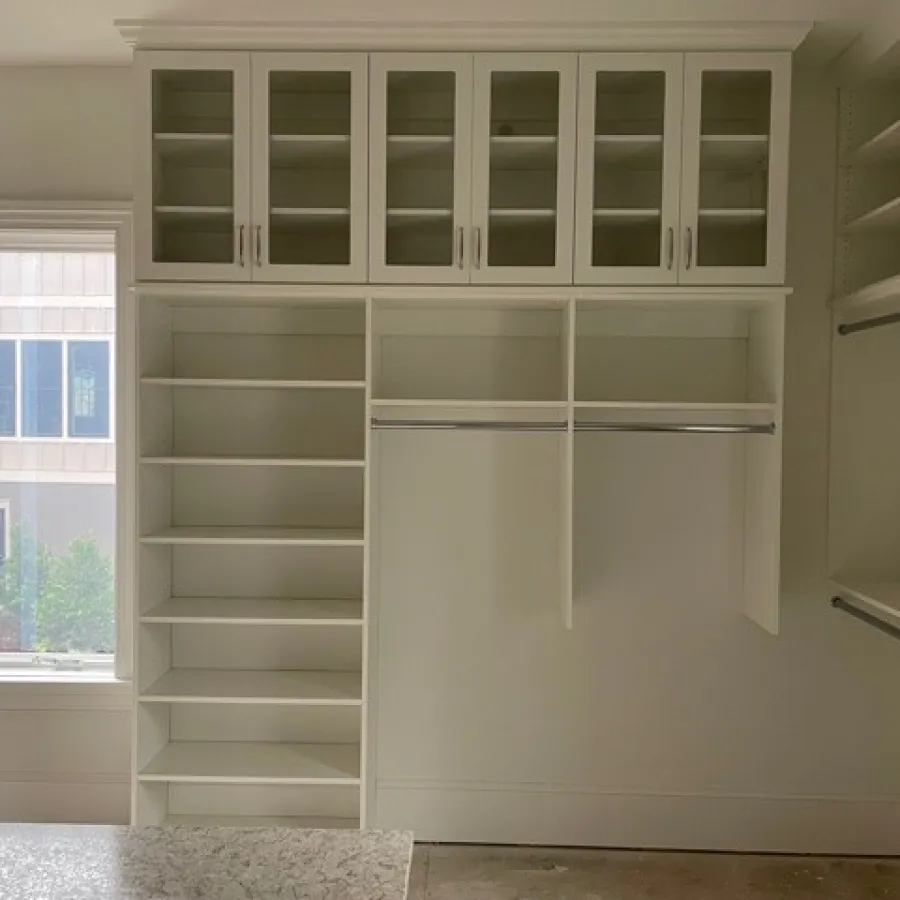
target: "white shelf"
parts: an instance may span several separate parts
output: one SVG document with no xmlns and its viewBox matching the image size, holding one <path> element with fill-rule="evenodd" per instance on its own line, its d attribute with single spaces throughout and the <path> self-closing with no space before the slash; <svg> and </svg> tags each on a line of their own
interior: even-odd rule
<svg viewBox="0 0 900 900">
<path fill-rule="evenodd" d="M 556 136 L 491 136 L 490 141 L 491 165 L 535 168 L 556 167 L 558 141 Z"/>
<path fill-rule="evenodd" d="M 307 165 L 318 162 L 332 164 L 349 160 L 351 141 L 349 135 L 306 135 L 278 134 L 270 136 L 269 149 L 270 161 L 286 163 L 302 162 Z"/>
<path fill-rule="evenodd" d="M 595 220 L 606 220 L 624 222 L 653 222 L 661 217 L 661 209 L 647 208 L 642 209 L 634 208 L 598 208 L 593 211 L 593 216 Z"/>
<path fill-rule="evenodd" d="M 388 158 L 390 162 L 402 162 L 414 165 L 424 166 L 442 162 L 452 166 L 452 155 L 454 147 L 454 138 L 449 135 L 389 135 L 387 139 Z"/>
<path fill-rule="evenodd" d="M 142 385 L 147 385 L 192 388 L 206 388 L 231 389 L 235 388 L 272 389 L 339 390 L 363 390 L 366 384 L 364 380 L 304 380 L 241 378 L 210 378 L 155 376 L 145 376 L 140 379 Z"/>
<path fill-rule="evenodd" d="M 900 581 L 888 581 L 858 582 L 854 580 L 832 579 L 837 591 L 846 594 L 860 606 L 893 624 L 900 624 Z"/>
<path fill-rule="evenodd" d="M 319 784 L 352 785 L 360 783 L 359 745 L 341 744 L 296 744 L 257 742 L 174 742 L 166 745 L 138 774 L 138 781 L 156 782 L 259 784 Z"/>
<path fill-rule="evenodd" d="M 767 135 L 732 135 L 705 135 L 701 136 L 700 163 L 702 169 L 743 170 L 764 169 L 768 161 L 769 140 Z"/>
<path fill-rule="evenodd" d="M 682 401 L 586 401 L 576 400 L 574 406 L 578 409 L 614 410 L 618 411 L 675 412 L 681 411 L 690 412 L 716 412 L 720 411 L 731 412 L 764 412 L 771 413 L 775 411 L 777 404 L 758 402 L 704 402 Z"/>
<path fill-rule="evenodd" d="M 364 542 L 362 529 L 320 529 L 280 528 L 210 527 L 173 527 L 140 538 L 141 543 L 169 545 L 257 545 L 280 546 L 361 546 Z"/>
<path fill-rule="evenodd" d="M 389 208 L 386 213 L 389 224 L 408 226 L 433 224 L 442 222 L 453 218 L 453 210 L 449 208 Z"/>
<path fill-rule="evenodd" d="M 140 459 L 142 465 L 189 466 L 229 466 L 252 467 L 282 467 L 289 468 L 298 467 L 321 468 L 362 468 L 366 465 L 363 459 L 298 458 L 288 457 L 248 457 L 214 456 L 182 457 L 168 456 L 147 456 Z"/>
<path fill-rule="evenodd" d="M 183 133 L 159 132 L 154 134 L 154 147 L 163 158 L 179 162 L 207 166 L 213 168 L 230 166 L 233 140 L 232 134 Z"/>
<path fill-rule="evenodd" d="M 490 409 L 494 408 L 515 409 L 553 409 L 566 410 L 567 402 L 563 400 L 512 400 L 490 399 L 413 399 L 409 398 L 397 399 L 380 398 L 371 400 L 371 406 L 375 408 L 396 407 L 411 407 L 439 409 L 454 408 L 467 409 Z"/>
<path fill-rule="evenodd" d="M 327 225 L 334 222 L 340 222 L 348 218 L 350 214 L 349 208 L 309 208 L 275 207 L 271 209 L 271 216 L 283 223 Z"/>
<path fill-rule="evenodd" d="M 151 609 L 140 617 L 142 623 L 175 624 L 294 625 L 361 626 L 363 622 L 362 602 L 358 600 L 330 599 L 232 598 L 171 598 Z"/>
<path fill-rule="evenodd" d="M 167 816 L 162 824 L 172 826 L 213 827 L 291 828 L 304 829 L 357 829 L 361 826 L 358 818 L 318 817 L 223 816 L 206 815 L 177 814 Z"/>
<path fill-rule="evenodd" d="M 594 141 L 595 151 L 595 164 L 633 167 L 650 162 L 660 163 L 663 143 L 662 135 L 628 134 L 614 135 L 595 135 Z"/>
<path fill-rule="evenodd" d="M 544 223 L 552 223 L 556 215 L 555 209 L 549 208 L 532 208 L 528 209 L 489 209 L 489 217 L 495 224 L 522 225 Z"/>
<path fill-rule="evenodd" d="M 835 306 L 845 313 L 864 308 L 877 303 L 896 301 L 900 303 L 900 274 L 865 286 L 857 290 L 842 296 L 835 301 Z"/>
<path fill-rule="evenodd" d="M 890 125 L 858 147 L 852 154 L 853 160 L 865 162 L 883 160 L 894 158 L 900 160 L 900 119 Z"/>
<path fill-rule="evenodd" d="M 765 208 L 699 208 L 698 213 L 700 220 L 719 222 L 725 224 L 755 224 L 765 220 L 767 213 Z"/>
<path fill-rule="evenodd" d="M 900 197 L 897 197 L 849 222 L 846 226 L 846 231 L 888 229 L 893 229 L 900 226 Z"/>
<path fill-rule="evenodd" d="M 175 668 L 166 672 L 139 696 L 141 700 L 147 702 L 279 704 L 289 705 L 358 706 L 362 703 L 362 673 L 319 671 L 284 671 L 180 669 Z"/>
<path fill-rule="evenodd" d="M 234 208 L 230 206 L 166 205 L 159 205 L 154 207 L 154 212 L 159 219 L 187 223 L 213 223 L 229 219 L 233 216 Z"/>
</svg>

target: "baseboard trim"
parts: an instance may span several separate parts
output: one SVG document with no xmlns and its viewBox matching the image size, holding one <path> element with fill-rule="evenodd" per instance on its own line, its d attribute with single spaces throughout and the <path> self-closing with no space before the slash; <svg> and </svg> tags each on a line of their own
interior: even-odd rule
<svg viewBox="0 0 900 900">
<path fill-rule="evenodd" d="M 420 841 L 612 847 L 759 852 L 863 855 L 900 855 L 900 797 L 879 798 L 827 796 L 776 796 L 608 792 L 567 786 L 490 786 L 483 784 L 416 784 L 381 781 L 377 784 L 374 823 L 378 827 L 411 829 Z"/>
</svg>

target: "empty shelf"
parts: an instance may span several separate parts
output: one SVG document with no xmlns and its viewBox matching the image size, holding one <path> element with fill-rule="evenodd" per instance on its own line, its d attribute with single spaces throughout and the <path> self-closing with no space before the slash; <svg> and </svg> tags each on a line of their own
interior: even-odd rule
<svg viewBox="0 0 900 900">
<path fill-rule="evenodd" d="M 232 466 L 255 467 L 299 467 L 322 468 L 363 468 L 366 462 L 362 459 L 305 458 L 280 457 L 194 456 L 187 457 L 179 456 L 147 456 L 141 458 L 141 463 L 145 465 L 194 466 Z"/>
<path fill-rule="evenodd" d="M 768 135 L 705 135 L 701 136 L 700 159 L 701 168 L 708 169 L 737 170 L 755 170 L 765 168 L 768 158 L 769 141 Z"/>
<path fill-rule="evenodd" d="M 900 301 L 900 275 L 896 275 L 864 286 L 837 299 L 836 304 L 844 312 L 848 312 L 856 308 L 864 307 L 870 304 L 883 302 Z"/>
<path fill-rule="evenodd" d="M 642 209 L 634 208 L 598 208 L 593 211 L 593 216 L 595 220 L 610 220 L 632 222 L 652 221 L 660 218 L 661 214 L 661 209 L 647 208 Z"/>
<path fill-rule="evenodd" d="M 856 161 L 871 161 L 886 160 L 900 157 L 900 119 L 887 127 L 867 141 L 860 145 L 852 155 Z"/>
<path fill-rule="evenodd" d="M 360 672 L 225 670 L 177 668 L 166 672 L 139 696 L 142 701 L 154 702 L 294 704 L 299 705 L 360 706 L 362 701 L 362 677 Z"/>
<path fill-rule="evenodd" d="M 557 138 L 553 136 L 491 136 L 490 143 L 491 164 L 501 167 L 526 168 L 538 168 L 555 167 L 557 156 Z"/>
<path fill-rule="evenodd" d="M 169 133 L 154 133 L 154 147 L 162 157 L 184 165 L 192 165 L 213 167 L 226 167 L 230 165 L 233 140 L 233 135 L 226 134 Z"/>
<path fill-rule="evenodd" d="M 349 208 L 307 208 L 275 207 L 271 210 L 271 216 L 286 223 L 326 225 L 331 222 L 338 222 L 349 217 L 350 213 Z"/>
<path fill-rule="evenodd" d="M 170 598 L 142 615 L 140 620 L 145 623 L 177 624 L 296 625 L 360 626 L 363 621 L 362 602 L 358 600 L 330 599 L 234 598 Z"/>
<path fill-rule="evenodd" d="M 861 230 L 891 229 L 900 226 L 900 197 L 897 197 L 849 222 L 846 226 L 846 231 Z"/>
<path fill-rule="evenodd" d="M 469 409 L 489 409 L 493 408 L 514 409 L 556 409 L 565 410 L 567 403 L 563 400 L 513 400 L 491 399 L 420 399 L 412 398 L 392 399 L 380 398 L 371 400 L 371 407 L 414 407 L 440 409 L 452 408 Z"/>
<path fill-rule="evenodd" d="M 138 774 L 139 781 L 254 784 L 276 783 L 285 784 L 358 784 L 360 779 L 360 750 L 357 744 L 297 744 L 258 742 L 174 742 L 166 745 Z"/>
<path fill-rule="evenodd" d="M 204 827 L 242 827 L 265 828 L 331 829 L 357 829 L 361 826 L 358 818 L 349 818 L 302 816 L 292 817 L 258 816 L 177 814 L 167 816 L 162 824 L 169 825 Z"/>
<path fill-rule="evenodd" d="M 620 411 L 698 412 L 709 411 L 774 413 L 776 407 L 774 403 L 758 402 L 740 402 L 651 401 L 604 400 L 575 400 L 575 408 Z"/>
<path fill-rule="evenodd" d="M 454 137 L 447 135 L 390 135 L 387 139 L 388 158 L 390 162 L 401 162 L 421 166 L 438 163 L 452 165 L 452 156 L 454 148 Z"/>
<path fill-rule="evenodd" d="M 659 163 L 661 159 L 663 140 L 661 135 L 596 135 L 594 139 L 595 164 L 616 165 L 636 168 L 649 162 Z"/>
<path fill-rule="evenodd" d="M 227 222 L 232 217 L 234 210 L 232 206 L 159 205 L 154 208 L 155 213 L 159 219 L 195 224 L 202 223 L 210 224 Z"/>
<path fill-rule="evenodd" d="M 332 529 L 217 527 L 205 527 L 172 527 L 140 538 L 142 543 L 172 545 L 182 544 L 217 545 L 242 545 L 299 546 L 360 546 L 364 543 L 362 529 Z"/>
<path fill-rule="evenodd" d="M 269 150 L 271 162 L 282 163 L 302 162 L 306 164 L 316 163 L 339 164 L 345 163 L 349 159 L 351 142 L 350 135 L 298 135 L 281 134 L 270 136 Z"/>
<path fill-rule="evenodd" d="M 900 624 L 900 581 L 884 581 L 862 582 L 840 579 L 833 579 L 836 588 L 845 594 L 860 606 L 895 624 Z"/>
<path fill-rule="evenodd" d="M 163 376 L 147 376 L 141 378 L 141 383 L 145 385 L 198 388 L 307 389 L 324 390 L 343 389 L 365 389 L 365 380 L 304 380 L 241 378 L 206 378 Z"/>
<path fill-rule="evenodd" d="M 765 220 L 767 215 L 766 209 L 762 208 L 700 208 L 698 212 L 699 218 L 708 222 L 715 221 L 725 224 L 730 224 L 734 225 L 759 223 Z"/>
<path fill-rule="evenodd" d="M 410 226 L 442 222 L 453 217 L 453 210 L 449 208 L 389 208 L 386 213 L 390 224 Z"/>
<path fill-rule="evenodd" d="M 511 225 L 524 224 L 551 223 L 555 219 L 556 211 L 551 208 L 534 208 L 526 209 L 489 209 L 489 215 L 495 224 L 499 223 Z"/>
</svg>

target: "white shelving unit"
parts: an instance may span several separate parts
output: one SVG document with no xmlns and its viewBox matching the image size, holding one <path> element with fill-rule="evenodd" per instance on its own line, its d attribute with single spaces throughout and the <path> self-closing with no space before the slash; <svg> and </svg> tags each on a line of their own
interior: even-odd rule
<svg viewBox="0 0 900 900">
<path fill-rule="evenodd" d="M 137 289 L 140 327 L 138 573 L 137 673 L 134 817 L 137 824 L 207 820 L 256 825 L 270 820 L 299 825 L 319 820 L 341 827 L 357 827 L 363 814 L 366 607 L 364 574 L 366 445 L 366 309 L 365 300 L 282 299 L 278 302 L 193 299 L 189 288 L 156 296 L 151 285 Z"/>
</svg>

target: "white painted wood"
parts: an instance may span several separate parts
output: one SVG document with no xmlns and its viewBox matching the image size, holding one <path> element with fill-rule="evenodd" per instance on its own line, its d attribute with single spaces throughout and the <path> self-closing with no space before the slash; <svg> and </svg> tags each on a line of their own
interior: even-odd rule
<svg viewBox="0 0 900 900">
<path fill-rule="evenodd" d="M 563 377 L 566 386 L 567 418 L 567 427 L 560 450 L 559 558 L 560 564 L 560 601 L 563 626 L 568 630 L 572 630 L 574 622 L 574 508 L 575 486 L 575 443 L 574 439 L 575 405 L 575 360 L 577 325 L 577 305 L 572 301 L 566 307 L 563 332 L 564 348 L 562 363 Z"/>
<path fill-rule="evenodd" d="M 292 468 L 301 467 L 324 468 L 362 468 L 365 464 L 364 459 L 309 459 L 271 456 L 267 457 L 214 456 L 204 457 L 149 457 L 142 457 L 140 461 L 142 465 L 190 466 L 267 467 Z"/>
<path fill-rule="evenodd" d="M 788 167 L 790 112 L 791 58 L 787 53 L 688 53 L 685 57 L 681 208 L 682 235 L 679 280 L 683 284 L 781 284 L 785 277 Z M 720 238 L 718 246 L 711 240 L 703 222 L 712 222 L 710 204 L 702 197 L 717 192 L 716 213 L 720 217 L 722 207 L 733 209 L 741 205 L 733 202 L 734 193 L 725 196 L 724 191 L 734 189 L 737 179 L 730 189 L 724 180 L 705 182 L 720 146 L 710 154 L 711 143 L 701 138 L 710 134 L 703 125 L 703 103 L 717 104 L 709 89 L 704 87 L 704 74 L 717 72 L 750 73 L 755 71 L 769 72 L 771 76 L 768 124 L 768 165 L 762 197 L 765 212 L 730 216 L 730 231 Z M 734 112 L 711 108 L 709 126 L 717 125 L 719 117 L 726 116 L 721 136 L 735 133 Z M 759 259 L 755 265 L 732 262 L 746 252 L 748 242 L 754 246 Z M 755 218 L 764 222 L 764 241 L 747 229 Z M 743 218 L 744 234 L 736 228 Z M 741 108 L 740 115 L 751 112 Z M 741 127 L 743 135 L 751 133 Z M 753 128 L 754 140 L 759 133 Z"/>
<path fill-rule="evenodd" d="M 250 528 L 205 526 L 201 527 L 174 527 L 165 529 L 158 533 L 140 536 L 141 542 L 147 544 L 185 544 L 230 545 L 238 544 L 272 546 L 361 546 L 363 542 L 362 530 L 347 529 L 281 528 Z"/>
<path fill-rule="evenodd" d="M 174 387 L 213 388 L 257 388 L 326 390 L 333 389 L 362 389 L 366 385 L 362 381 L 322 381 L 248 378 L 246 379 L 210 378 L 149 377 L 145 377 L 140 380 L 142 384 Z"/>
<path fill-rule="evenodd" d="M 237 742 L 196 742 L 182 741 L 167 744 L 138 774 L 139 781 L 253 784 L 354 784 L 359 782 L 359 746 L 336 744 L 292 744 Z"/>
<path fill-rule="evenodd" d="M 168 599 L 154 606 L 141 616 L 141 621 L 147 623 L 176 624 L 180 623 L 249 625 L 253 624 L 345 626 L 359 626 L 363 625 L 362 606 L 359 601 L 338 599 L 324 600 L 274 598 L 247 598 L 209 597 L 187 598 L 180 597 Z"/>
<path fill-rule="evenodd" d="M 474 110 L 472 157 L 472 283 L 516 283 L 567 284 L 572 282 L 575 178 L 577 58 L 571 54 L 516 54 L 478 53 L 474 59 Z M 510 165 L 512 138 L 556 137 L 554 156 L 547 154 L 552 142 L 541 142 L 541 152 L 523 161 L 520 156 Z M 558 79 L 555 97 L 538 83 L 542 73 L 555 73 Z M 522 197 L 540 196 L 544 203 L 540 208 L 528 208 Z M 524 129 L 525 134 L 504 137 L 504 128 Z M 538 166 L 542 155 L 552 166 Z M 518 77 L 522 86 L 513 84 Z"/>
<path fill-rule="evenodd" d="M 168 815 L 161 824 L 176 826 L 201 827 L 242 827 L 271 828 L 327 829 L 356 829 L 360 827 L 359 818 L 349 818 L 314 816 L 234 816 L 182 814 Z"/>
<path fill-rule="evenodd" d="M 361 704 L 361 673 L 301 671 L 274 671 L 199 669 L 171 669 L 150 685 L 141 695 L 141 702 L 216 703 L 235 703 L 297 705 L 356 706 Z"/>
<path fill-rule="evenodd" d="M 365 282 L 367 270 L 368 98 L 368 61 L 366 55 L 345 53 L 254 53 L 252 58 L 253 100 L 253 226 L 260 229 L 258 244 L 253 233 L 254 279 L 294 282 Z M 346 236 L 341 226 L 339 246 L 346 240 L 348 248 L 347 262 L 314 261 L 315 253 L 310 251 L 311 260 L 294 264 L 283 261 L 290 254 L 286 246 L 279 249 L 283 255 L 273 255 L 273 230 L 277 219 L 290 219 L 294 225 L 320 225 L 319 236 L 313 228 L 278 240 L 303 242 L 322 241 L 321 254 L 329 250 L 327 232 L 322 231 L 322 217 L 281 209 L 276 217 L 276 208 L 288 206 L 272 193 L 275 160 L 281 165 L 300 163 L 290 176 L 282 170 L 278 177 L 295 182 L 299 197 L 319 196 L 316 184 L 336 193 L 321 195 L 341 197 L 348 219 Z M 349 74 L 348 133 L 325 134 L 317 145 L 301 138 L 316 138 L 316 118 L 331 121 L 342 100 L 338 96 L 329 105 L 326 91 L 307 97 L 300 111 L 301 119 L 290 124 L 301 134 L 272 132 L 273 100 L 270 77 L 292 72 L 304 74 L 340 72 Z"/>
<path fill-rule="evenodd" d="M 136 53 L 134 62 L 136 82 L 135 107 L 137 111 L 138 130 L 135 136 L 136 170 L 140 175 L 135 182 L 135 270 L 138 278 L 144 280 L 162 279 L 212 281 L 248 281 L 252 275 L 246 254 L 242 266 L 239 252 L 240 230 L 244 229 L 245 241 L 249 241 L 250 211 L 250 54 L 237 52 L 215 52 L 202 55 L 190 52 L 153 50 Z M 154 254 L 156 217 L 164 214 L 157 209 L 169 202 L 155 192 L 160 162 L 154 159 L 154 133 L 185 134 L 155 127 L 153 81 L 155 73 L 170 72 L 176 79 L 179 72 L 211 72 L 230 71 L 232 79 L 232 107 L 233 125 L 230 168 L 221 169 L 224 187 L 232 198 L 225 225 L 229 238 L 217 238 L 218 242 L 228 248 L 222 262 L 191 261 L 191 247 L 185 247 L 185 260 L 180 262 L 159 260 Z M 192 176 L 180 183 L 180 191 L 194 193 L 199 182 Z M 171 152 L 172 140 L 163 137 L 163 155 Z M 177 170 L 172 176 L 178 185 L 180 174 Z"/>
<path fill-rule="evenodd" d="M 467 54 L 429 53 L 377 53 L 369 56 L 370 89 L 369 110 L 369 280 L 375 283 L 436 283 L 463 284 L 469 281 L 466 243 L 470 224 L 472 95 L 472 56 Z M 441 229 L 435 237 L 421 230 L 421 222 L 393 225 L 389 208 L 396 219 L 398 210 L 434 206 L 423 199 L 424 192 L 436 179 L 429 178 L 427 169 L 417 174 L 411 166 L 406 145 L 389 141 L 389 136 L 425 138 L 435 135 L 435 124 L 427 131 L 428 115 L 435 116 L 435 104 L 429 102 L 427 94 L 419 99 L 420 109 L 415 108 L 416 96 L 396 100 L 407 105 L 396 114 L 401 120 L 393 130 L 389 107 L 391 78 L 429 77 L 435 73 L 449 73 L 453 79 L 452 122 L 443 123 L 452 140 L 452 208 L 448 207 L 453 220 L 443 225 L 445 214 L 435 219 Z M 431 253 L 434 246 L 441 263 L 404 264 L 402 241 L 409 242 L 409 253 Z M 399 243 L 395 263 L 390 260 L 387 242 L 390 227 L 397 229 Z M 393 194 L 388 178 L 397 178 L 398 188 L 403 186 L 403 177 L 409 178 L 409 189 Z M 403 125 L 403 115 L 410 117 L 418 111 L 424 118 L 424 125 L 412 119 Z M 388 167 L 392 152 L 397 155 L 394 167 L 390 173 Z"/>
<path fill-rule="evenodd" d="M 680 241 L 680 202 L 683 87 L 683 54 L 581 54 L 579 58 L 578 143 L 575 212 L 575 282 L 579 284 L 615 283 L 620 284 L 675 284 L 678 276 L 677 260 Z M 658 189 L 662 208 L 653 211 L 659 216 L 658 265 L 631 266 L 627 265 L 604 266 L 594 264 L 593 255 L 595 219 L 595 173 L 612 180 L 616 178 L 614 164 L 629 165 L 640 170 L 647 157 L 657 157 L 661 172 L 661 182 Z M 660 134 L 601 134 L 596 119 L 598 110 L 597 89 L 597 72 L 646 73 L 662 73 L 665 82 Z M 615 111 L 626 120 L 640 110 L 642 97 L 631 97 L 631 104 L 638 110 L 626 108 Z M 628 105 L 629 97 L 625 93 L 621 99 Z"/>
</svg>

